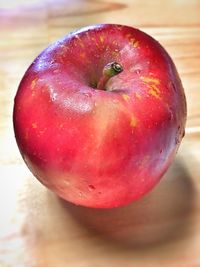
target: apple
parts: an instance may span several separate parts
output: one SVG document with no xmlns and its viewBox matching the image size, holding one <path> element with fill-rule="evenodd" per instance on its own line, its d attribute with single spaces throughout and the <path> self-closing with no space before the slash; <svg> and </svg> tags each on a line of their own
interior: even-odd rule
<svg viewBox="0 0 200 267">
<path fill-rule="evenodd" d="M 182 84 L 173 61 L 163 47 L 149 35 L 137 29 L 127 26 L 108 24 L 101 24 L 87 27 L 71 33 L 46 48 L 33 62 L 26 72 L 19 86 L 15 99 L 13 115 L 14 129 L 17 143 L 22 156 L 29 169 L 39 181 L 62 198 L 75 204 L 95 208 L 111 208 L 125 205 L 139 198 L 151 190 L 159 181 L 173 160 L 184 134 L 186 119 L 186 101 Z"/>
</svg>

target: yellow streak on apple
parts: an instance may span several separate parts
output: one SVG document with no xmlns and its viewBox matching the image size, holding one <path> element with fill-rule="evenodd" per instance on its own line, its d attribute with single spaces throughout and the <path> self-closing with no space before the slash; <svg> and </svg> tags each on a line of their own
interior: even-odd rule
<svg viewBox="0 0 200 267">
<path fill-rule="evenodd" d="M 160 79 L 154 77 L 146 76 L 141 76 L 140 78 L 143 82 L 148 83 L 153 83 L 157 85 L 161 84 L 160 83 Z"/>
<path fill-rule="evenodd" d="M 104 36 L 100 36 L 100 41 L 103 45 L 105 38 L 104 40 Z"/>
<path fill-rule="evenodd" d="M 143 98 L 141 96 L 138 92 L 137 92 L 135 92 L 135 97 L 139 99 Z"/>
<path fill-rule="evenodd" d="M 79 45 L 83 48 L 85 48 L 85 45 L 81 39 L 77 34 L 75 37 L 78 41 Z"/>
<path fill-rule="evenodd" d="M 160 94 L 160 89 L 156 86 L 158 85 L 152 84 L 147 86 L 150 88 L 149 93 L 151 95 L 157 98 L 157 99 L 161 99 Z"/>
<path fill-rule="evenodd" d="M 31 94 L 34 98 L 35 94 L 35 86 L 37 82 L 38 79 L 36 77 L 31 83 L 31 90 L 32 92 Z"/>
<path fill-rule="evenodd" d="M 130 126 L 134 128 L 136 127 L 138 123 L 137 119 L 133 116 L 131 117 Z"/>
<path fill-rule="evenodd" d="M 139 46 L 139 41 L 135 41 L 133 44 L 134 49 L 135 48 L 138 48 Z"/>
<path fill-rule="evenodd" d="M 157 98 L 157 99 L 161 99 L 161 98 L 157 92 L 152 88 L 149 90 L 149 94 Z"/>
<path fill-rule="evenodd" d="M 129 101 L 130 97 L 130 96 L 126 94 L 122 94 L 122 98 L 127 102 Z"/>
<path fill-rule="evenodd" d="M 97 153 L 101 153 L 101 149 L 99 149 L 104 143 L 107 137 L 107 133 L 111 130 L 114 123 L 116 123 L 117 117 L 118 119 L 119 106 L 115 105 L 111 102 L 110 104 L 108 100 L 108 103 L 98 103 L 95 105 L 94 114 L 94 123 L 95 121 L 94 127 L 95 139 L 95 145 L 93 150 L 95 154 L 91 153 L 89 158 L 88 159 L 89 162 L 92 162 L 95 157 L 95 162 L 97 162 L 97 158 L 98 159 L 102 160 L 102 156 Z M 99 162 L 100 166 L 103 162 Z M 110 158 L 106 159 L 109 160 L 109 159 Z"/>
<path fill-rule="evenodd" d="M 33 90 L 35 87 L 37 80 L 37 78 L 35 78 L 31 83 L 31 89 Z"/>
<path fill-rule="evenodd" d="M 147 87 L 151 89 L 148 91 L 150 95 L 151 95 L 157 98 L 157 99 L 161 99 L 160 92 L 160 88 L 159 90 L 158 85 L 160 85 L 160 79 L 154 77 L 148 76 L 141 76 L 140 78 L 146 85 L 147 83 Z"/>
</svg>

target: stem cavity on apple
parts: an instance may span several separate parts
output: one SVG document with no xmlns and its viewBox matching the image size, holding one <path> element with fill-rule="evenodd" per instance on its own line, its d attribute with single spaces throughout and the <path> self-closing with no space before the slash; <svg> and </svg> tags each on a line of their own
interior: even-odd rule
<svg viewBox="0 0 200 267">
<path fill-rule="evenodd" d="M 123 71 L 123 69 L 122 65 L 117 62 L 110 62 L 112 63 L 108 63 L 103 69 L 102 77 L 100 79 L 97 85 L 97 89 L 102 90 L 106 90 L 106 84 L 110 78 L 119 74 Z"/>
</svg>

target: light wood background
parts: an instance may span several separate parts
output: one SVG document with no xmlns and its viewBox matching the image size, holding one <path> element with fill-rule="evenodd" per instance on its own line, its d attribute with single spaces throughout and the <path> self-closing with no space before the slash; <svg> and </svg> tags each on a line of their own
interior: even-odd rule
<svg viewBox="0 0 200 267">
<path fill-rule="evenodd" d="M 200 267 L 200 261 L 200 0 L 168 0 L 164 1 L 116 0 L 29 0 L 0 0 L 0 267 L 151 267 Z M 12 117 L 13 101 L 20 79 L 31 62 L 49 43 L 73 30 L 89 24 L 103 23 L 107 22 L 131 25 L 140 28 L 153 36 L 164 45 L 176 63 L 185 89 L 188 105 L 188 116 L 186 134 L 173 165 L 157 187 L 141 200 L 126 207 L 112 210 L 95 210 L 73 206 L 60 200 L 52 193 L 43 187 L 31 174 L 22 160 L 15 142 L 12 125 Z"/>
</svg>

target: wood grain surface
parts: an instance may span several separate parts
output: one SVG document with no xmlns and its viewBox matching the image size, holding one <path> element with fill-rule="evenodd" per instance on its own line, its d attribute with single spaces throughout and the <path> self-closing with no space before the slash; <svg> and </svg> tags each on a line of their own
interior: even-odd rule
<svg viewBox="0 0 200 267">
<path fill-rule="evenodd" d="M 141 1 L 137 0 L 56 0 L 32 0 L 28 1 L 22 0 L 0 0 L 0 7 L 0 267 L 142 267 L 200 267 L 200 261 L 200 0 Z M 49 43 L 77 28 L 95 23 L 119 23 L 137 27 L 155 37 L 167 50 L 175 61 L 184 86 L 188 105 L 188 116 L 186 134 L 174 163 L 157 187 L 150 193 L 140 200 L 128 206 L 112 210 L 99 210 L 76 207 L 59 199 L 45 188 L 34 178 L 25 165 L 19 153 L 14 136 L 12 122 L 13 101 L 20 79 L 31 62 Z"/>
</svg>

